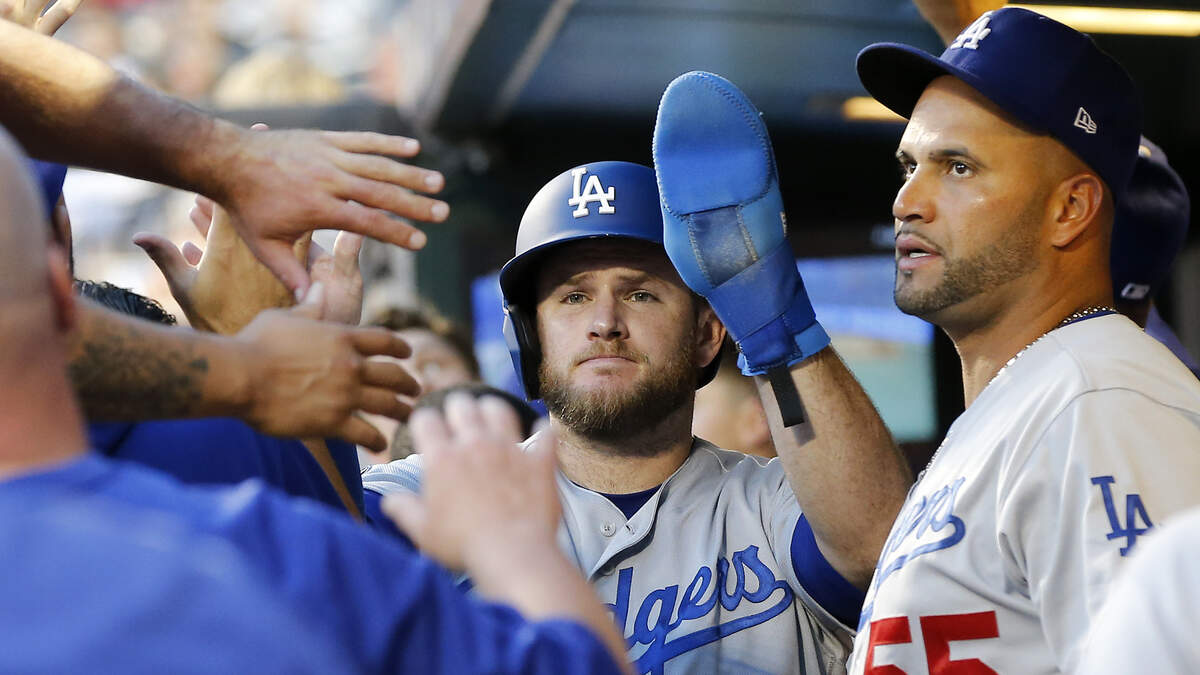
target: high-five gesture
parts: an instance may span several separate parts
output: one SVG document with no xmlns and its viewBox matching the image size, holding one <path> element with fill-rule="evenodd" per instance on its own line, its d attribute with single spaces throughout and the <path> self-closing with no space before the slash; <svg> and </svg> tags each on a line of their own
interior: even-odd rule
<svg viewBox="0 0 1200 675">
<path fill-rule="evenodd" d="M 414 221 L 442 222 L 450 212 L 447 204 L 424 195 L 440 192 L 445 182 L 442 174 L 395 160 L 416 157 L 421 145 L 414 139 L 368 132 L 330 132 L 310 130 L 252 131 L 209 116 L 181 102 L 141 86 L 85 52 L 10 23 L 0 22 L 0 122 L 37 158 L 118 173 L 157 182 L 206 195 L 227 209 L 232 225 L 252 253 L 296 295 L 301 296 L 311 283 L 303 262 L 295 257 L 293 245 L 314 229 L 345 230 L 415 250 L 425 246 L 426 234 L 395 216 Z"/>
<path fill-rule="evenodd" d="M 44 35 L 51 36 L 71 17 L 83 0 L 0 0 L 0 17 L 29 28 Z"/>
</svg>

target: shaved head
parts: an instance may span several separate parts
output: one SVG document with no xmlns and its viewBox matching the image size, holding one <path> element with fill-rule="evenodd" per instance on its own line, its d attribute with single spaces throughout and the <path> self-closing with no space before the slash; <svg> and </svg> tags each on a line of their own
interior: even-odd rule
<svg viewBox="0 0 1200 675">
<path fill-rule="evenodd" d="M 0 304 L 7 305 L 14 302 L 26 302 L 32 298 L 46 295 L 46 248 L 49 237 L 47 216 L 44 212 L 24 154 L 10 135 L 0 127 L 0 271 Z"/>
</svg>

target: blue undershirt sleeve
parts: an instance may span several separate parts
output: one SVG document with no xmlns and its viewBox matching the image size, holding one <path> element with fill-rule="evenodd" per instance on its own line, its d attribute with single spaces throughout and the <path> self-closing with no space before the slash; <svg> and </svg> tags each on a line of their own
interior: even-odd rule
<svg viewBox="0 0 1200 675">
<path fill-rule="evenodd" d="M 810 525 L 805 517 L 801 516 L 794 530 L 791 545 L 792 564 L 795 574 L 812 599 L 844 625 L 855 628 L 866 594 L 846 580 L 831 566 L 819 549 Z"/>
</svg>

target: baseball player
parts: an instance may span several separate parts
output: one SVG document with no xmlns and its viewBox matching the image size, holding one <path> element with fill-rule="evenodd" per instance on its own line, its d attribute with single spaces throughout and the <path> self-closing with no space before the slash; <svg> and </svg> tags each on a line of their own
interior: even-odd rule
<svg viewBox="0 0 1200 675">
<path fill-rule="evenodd" d="M 895 296 L 899 308 L 941 326 L 954 341 L 962 362 L 966 408 L 913 488 L 884 546 L 864 606 L 849 668 L 853 673 L 1074 672 L 1080 664 L 1085 635 L 1116 571 L 1156 523 L 1200 501 L 1200 385 L 1179 361 L 1114 308 L 1109 266 L 1113 205 L 1121 203 L 1137 155 L 1140 121 L 1136 90 L 1124 71 L 1083 34 L 1025 9 L 1007 8 L 985 13 L 955 39 L 939 58 L 900 44 L 871 45 L 859 55 L 858 72 L 869 93 L 909 120 L 897 152 L 904 180 L 895 202 L 897 272 Z"/>
<path fill-rule="evenodd" d="M 530 398 L 543 398 L 550 412 L 550 430 L 558 434 L 558 490 L 563 506 L 559 545 L 587 576 L 623 632 L 637 671 L 645 673 L 842 673 L 863 576 L 878 555 L 880 521 L 892 515 L 910 481 L 905 464 L 873 407 L 832 349 L 808 302 L 781 224 L 782 207 L 769 140 L 756 111 L 731 84 L 708 74 L 691 73 L 671 84 L 661 102 L 655 145 L 656 171 L 626 162 L 595 162 L 574 167 L 551 180 L 532 198 L 519 227 L 515 256 L 500 273 L 515 367 Z M 694 389 L 712 379 L 726 327 L 740 347 L 743 370 L 757 375 L 780 459 L 770 461 L 720 449 L 691 435 Z M 420 487 L 422 458 L 418 455 L 367 470 L 363 486 L 379 492 L 413 492 Z M 735 173 L 743 180 L 718 192 L 691 181 L 722 182 Z M 696 246 L 674 246 L 691 232 L 697 233 Z"/>
<path fill-rule="evenodd" d="M 1200 378 L 1200 366 L 1159 314 L 1153 300 L 1166 280 L 1172 264 L 1184 244 L 1190 220 L 1190 200 L 1183 181 L 1169 164 L 1166 154 L 1149 139 L 1142 137 L 1135 166 L 1123 199 L 1116 206 L 1113 223 L 1111 269 L 1116 309 L 1145 329 L 1147 333 L 1164 344 Z M 947 45 L 984 12 L 1005 7 L 1006 0 L 914 0 L 914 4 Z"/>
</svg>

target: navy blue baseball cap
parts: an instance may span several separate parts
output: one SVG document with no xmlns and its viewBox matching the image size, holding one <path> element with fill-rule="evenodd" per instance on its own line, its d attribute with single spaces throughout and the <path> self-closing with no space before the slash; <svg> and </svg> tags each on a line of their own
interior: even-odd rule
<svg viewBox="0 0 1200 675">
<path fill-rule="evenodd" d="M 1166 279 L 1172 263 L 1184 244 L 1190 219 L 1190 201 L 1184 182 L 1170 166 L 1164 152 L 1148 139 L 1142 138 L 1132 177 L 1121 202 L 1117 207 L 1114 219 L 1111 260 L 1111 268 L 1114 294 L 1120 299 L 1138 301 L 1153 297 Z"/>
<path fill-rule="evenodd" d="M 1038 13 L 1012 6 L 984 13 L 964 31 L 937 57 L 908 45 L 892 43 L 870 44 L 857 57 L 857 73 L 868 92 L 891 110 L 908 119 L 925 88 L 936 78 L 948 74 L 965 82 L 1018 121 L 1036 131 L 1050 135 L 1071 150 L 1105 181 L 1116 199 L 1120 199 L 1132 173 L 1141 130 L 1140 98 L 1128 73 L 1097 46 L 1090 37 Z"/>
</svg>

